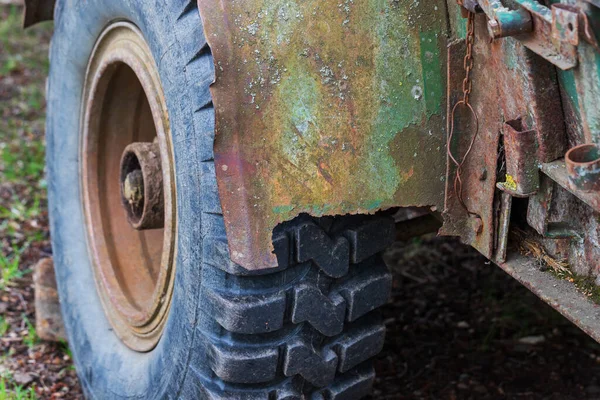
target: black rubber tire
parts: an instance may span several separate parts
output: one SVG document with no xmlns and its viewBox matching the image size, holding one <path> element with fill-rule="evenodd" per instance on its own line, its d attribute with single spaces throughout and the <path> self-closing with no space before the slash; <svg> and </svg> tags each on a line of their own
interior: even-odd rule
<svg viewBox="0 0 600 400">
<path fill-rule="evenodd" d="M 50 215 L 55 266 L 66 329 L 82 385 L 87 397 L 101 399 L 200 399 L 293 399 L 300 398 L 353 399 L 368 394 L 374 375 L 369 359 L 380 351 L 384 340 L 384 326 L 371 311 L 387 301 L 391 287 L 391 277 L 379 253 L 394 240 L 393 220 L 382 216 L 354 216 L 314 219 L 305 215 L 281 226 L 273 233 L 279 268 L 252 275 L 230 261 L 214 171 L 212 150 L 214 125 L 214 113 L 208 88 L 215 75 L 210 50 L 206 45 L 195 0 L 165 2 L 130 0 L 58 0 L 55 12 L 55 30 L 50 52 L 51 64 L 48 84 L 47 153 Z M 79 134 L 81 95 L 88 58 L 99 34 L 112 20 L 131 20 L 142 31 L 155 57 L 165 92 L 174 144 L 178 217 L 176 273 L 172 305 L 162 338 L 154 350 L 146 353 L 133 352 L 118 340 L 104 314 L 94 284 L 86 242 L 79 184 Z"/>
</svg>

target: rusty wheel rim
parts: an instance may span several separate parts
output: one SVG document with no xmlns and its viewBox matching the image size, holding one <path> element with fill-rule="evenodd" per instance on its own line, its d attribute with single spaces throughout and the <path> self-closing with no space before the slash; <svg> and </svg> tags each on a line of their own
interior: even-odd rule
<svg viewBox="0 0 600 400">
<path fill-rule="evenodd" d="M 82 107 L 81 180 L 83 207 L 86 218 L 87 243 L 91 255 L 96 285 L 106 315 L 119 338 L 129 347 L 137 351 L 149 351 L 157 344 L 165 324 L 170 306 L 173 288 L 175 236 L 176 221 L 173 158 L 167 110 L 157 68 L 149 48 L 138 28 L 128 22 L 115 22 L 106 28 L 98 39 L 90 57 L 86 74 Z M 159 147 L 164 209 L 164 224 L 162 229 L 135 230 L 131 225 L 121 197 L 120 166 L 123 150 L 134 142 L 152 142 Z"/>
</svg>

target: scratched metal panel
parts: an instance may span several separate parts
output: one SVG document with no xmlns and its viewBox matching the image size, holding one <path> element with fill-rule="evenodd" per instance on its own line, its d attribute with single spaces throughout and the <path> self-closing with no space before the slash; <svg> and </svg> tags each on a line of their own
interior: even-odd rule
<svg viewBox="0 0 600 400">
<path fill-rule="evenodd" d="M 446 157 L 445 146 L 447 12 L 445 1 L 381 0 L 343 0 L 339 1 L 305 0 L 198 0 L 207 39 L 213 53 L 217 78 L 211 88 L 216 114 L 215 160 L 219 189 L 232 259 L 250 270 L 276 266 L 271 242 L 273 227 L 304 212 L 317 216 L 352 213 L 371 213 L 394 206 L 435 206 L 441 209 L 444 199 Z"/>
</svg>

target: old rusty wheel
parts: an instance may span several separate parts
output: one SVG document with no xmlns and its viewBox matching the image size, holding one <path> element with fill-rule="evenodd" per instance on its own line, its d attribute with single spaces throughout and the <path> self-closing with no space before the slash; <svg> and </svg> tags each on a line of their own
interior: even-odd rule
<svg viewBox="0 0 600 400">
<path fill-rule="evenodd" d="M 134 0 L 57 1 L 48 86 L 47 157 L 49 201 L 54 265 L 65 327 L 83 390 L 92 399 L 238 399 L 359 398 L 368 392 L 375 376 L 370 360 L 383 346 L 384 326 L 372 311 L 386 302 L 393 282 L 380 253 L 394 238 L 394 221 L 385 215 L 314 218 L 304 215 L 279 226 L 272 234 L 278 267 L 257 273 L 246 270 L 231 260 L 215 169 L 215 110 L 209 85 L 216 79 L 212 50 L 207 46 L 196 0 L 153 2 Z"/>
<path fill-rule="evenodd" d="M 93 257 L 93 266 L 96 283 L 106 313 L 116 333 L 127 346 L 138 351 L 147 351 L 153 348 L 159 339 L 170 307 L 174 270 L 174 230 L 176 223 L 176 206 L 173 182 L 174 176 L 168 114 L 157 68 L 149 48 L 139 30 L 132 23 L 116 22 L 105 29 L 94 47 L 85 77 L 81 143 L 83 207 L 85 213 L 88 246 Z"/>
</svg>

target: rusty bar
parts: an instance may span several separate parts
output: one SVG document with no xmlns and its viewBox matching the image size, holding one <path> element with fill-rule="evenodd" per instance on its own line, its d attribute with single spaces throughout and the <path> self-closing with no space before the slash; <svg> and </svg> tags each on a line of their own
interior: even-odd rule
<svg viewBox="0 0 600 400">
<path fill-rule="evenodd" d="M 527 214 L 527 223 L 539 234 L 543 236 L 547 233 L 548 229 L 550 209 L 554 193 L 555 182 L 545 175 L 540 176 L 540 187 L 537 193 L 533 195 L 529 198 Z"/>
<path fill-rule="evenodd" d="M 479 4 L 483 11 L 488 16 L 488 34 L 494 39 L 518 35 L 531 32 L 534 29 L 531 16 L 526 10 L 521 9 L 511 10 L 504 6 L 500 0 L 480 0 Z"/>
<path fill-rule="evenodd" d="M 494 44 L 484 40 L 477 40 L 474 55 L 475 67 L 472 72 L 473 90 L 471 97 L 471 103 L 476 105 L 480 129 L 469 156 L 465 161 L 462 175 L 464 200 L 469 210 L 479 216 L 469 216 L 459 202 L 454 189 L 455 166 L 448 162 L 445 210 L 443 214 L 444 224 L 440 231 L 440 235 L 460 236 L 462 241 L 471 245 L 489 258 L 494 256 L 494 214 L 493 205 L 495 193 L 499 133 L 503 122 L 498 112 L 499 103 L 497 81 L 488 79 L 491 75 L 500 74 L 499 70 L 504 68 L 497 56 L 491 49 Z M 448 116 L 447 120 L 449 124 L 452 107 L 462 97 L 462 76 L 455 71 L 463 69 L 463 60 L 465 53 L 465 41 L 456 41 L 448 46 Z M 467 149 L 476 130 L 476 123 L 470 113 L 457 111 L 455 121 L 455 135 L 451 144 L 453 154 L 461 157 Z M 475 37 L 485 37 L 487 28 L 485 19 L 478 16 L 476 20 Z"/>
<path fill-rule="evenodd" d="M 571 184 L 564 160 L 558 160 L 550 163 L 545 163 L 541 165 L 541 171 L 548 176 L 562 187 L 588 205 L 596 212 L 600 212 L 600 192 L 595 191 L 591 192 L 578 189 Z"/>
<path fill-rule="evenodd" d="M 429 233 L 435 232 L 439 230 L 442 224 L 438 218 L 430 214 L 420 216 L 412 219 L 399 222 L 396 222 L 396 240 L 403 241 Z"/>
<path fill-rule="evenodd" d="M 518 197 L 527 197 L 535 193 L 539 187 L 539 173 L 537 163 L 537 130 L 532 130 L 524 129 L 523 124 L 521 119 L 505 122 L 503 127 L 505 151 L 506 157 L 506 181 L 498 184 L 498 188 L 509 193 L 513 196 Z"/>
<path fill-rule="evenodd" d="M 501 194 L 500 203 L 500 212 L 498 224 L 497 244 L 496 255 L 496 260 L 503 263 L 506 259 L 508 245 L 508 241 L 512 204 L 512 196 L 508 193 L 503 191 Z"/>
<path fill-rule="evenodd" d="M 551 9 L 534 0 L 516 0 L 517 9 L 508 9 L 498 0 L 480 0 L 481 6 L 489 18 L 488 30 L 492 38 L 511 36 L 533 51 L 563 70 L 573 69 L 577 64 L 577 47 L 567 41 L 555 40 L 553 36 L 553 22 Z"/>
<path fill-rule="evenodd" d="M 488 32 L 493 39 L 519 35 L 532 32 L 533 30 L 533 24 L 531 14 L 524 10 L 521 9 L 517 10 L 510 10 L 498 12 L 495 12 L 495 18 L 488 21 Z"/>
<path fill-rule="evenodd" d="M 541 271 L 539 267 L 539 260 L 523 256 L 517 253 L 511 253 L 506 262 L 498 264 L 503 270 L 513 277 L 589 335 L 597 341 L 600 341 L 600 306 L 592 301 L 589 297 L 579 291 L 573 283 L 563 279 L 559 279 L 550 273 Z"/>
<path fill-rule="evenodd" d="M 584 144 L 574 147 L 567 152 L 565 156 L 565 160 L 570 182 L 572 186 L 578 190 L 585 191 L 598 191 L 600 188 L 600 148 L 594 144 Z"/>
<path fill-rule="evenodd" d="M 544 58 L 563 70 L 568 70 L 578 66 L 577 51 L 577 47 L 567 42 L 555 41 L 552 40 L 552 10 L 536 1 L 530 0 L 516 0 L 519 5 L 531 13 L 535 30 L 530 34 L 524 35 L 518 39 L 527 47 Z"/>
</svg>

